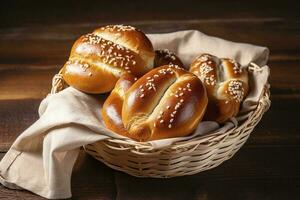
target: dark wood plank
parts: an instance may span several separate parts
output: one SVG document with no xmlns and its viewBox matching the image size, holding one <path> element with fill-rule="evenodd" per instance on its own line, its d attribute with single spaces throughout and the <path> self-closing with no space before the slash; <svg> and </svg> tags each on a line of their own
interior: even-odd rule
<svg viewBox="0 0 300 200">
<path fill-rule="evenodd" d="M 40 103 L 40 100 L 23 100 L 19 101 L 0 101 L 1 106 L 0 107 L 0 119 L 1 117 L 0 124 L 0 152 L 4 152 L 8 150 L 12 143 L 20 133 L 21 133 L 33 123 L 38 119 L 38 107 Z"/>
<path fill-rule="evenodd" d="M 186 179 L 180 181 L 176 179 L 173 181 L 166 180 L 162 181 L 145 181 L 145 179 L 137 180 L 133 180 L 131 177 L 127 179 L 123 176 L 117 177 L 120 181 L 118 187 L 119 186 L 117 200 L 128 199 L 134 200 L 142 199 L 146 200 L 161 199 L 162 195 L 165 200 L 185 199 L 194 200 L 202 199 L 217 200 L 223 200 L 234 199 L 239 200 L 250 199 L 263 200 L 270 199 L 274 200 L 297 199 L 298 197 L 298 192 L 300 187 L 299 180 L 241 180 L 221 181 L 201 180 L 201 179 L 190 181 Z"/>
<path fill-rule="evenodd" d="M 41 99 L 45 97 L 49 93 L 51 89 L 52 79 L 55 74 L 60 70 L 56 68 L 51 68 L 39 69 L 29 68 L 31 69 L 9 70 L 1 70 L 0 89 L 0 99 L 25 99 L 32 98 Z"/>
<path fill-rule="evenodd" d="M 49 1 L 37 2 L 33 0 L 6 0 L 1 2 L 0 12 L 1 26 L 19 26 L 37 24 L 53 24 L 70 22 L 73 23 L 95 22 L 104 21 L 115 22 L 135 20 L 139 19 L 148 20 L 158 19 L 162 20 L 179 19 L 185 20 L 190 19 L 217 18 L 221 19 L 225 18 L 258 17 L 266 17 L 273 16 L 294 18 L 299 16 L 297 8 L 297 1 L 293 0 L 281 1 L 262 0 L 242 1 L 236 1 L 232 0 L 228 1 L 220 0 L 213 1 L 205 0 L 200 1 L 194 0 L 188 0 L 184 1 L 178 0 L 166 0 L 162 2 L 159 0 L 153 0 L 150 2 L 146 0 L 134 1 L 123 1 L 119 0 L 115 2 L 90 0 L 86 1 L 72 1 L 68 0 L 64 1 L 55 0 Z"/>
<path fill-rule="evenodd" d="M 74 167 L 72 178 L 72 192 L 73 196 L 72 199 L 82 199 L 109 200 L 114 199 L 116 194 L 116 190 L 114 182 L 114 171 L 101 163 L 88 156 L 82 151 L 81 152 L 78 159 Z M 44 199 L 28 191 L 12 190 L 5 188 L 0 184 L 0 199 L 4 199 L 19 200 L 28 199 L 33 200 Z M 2 152 L 0 155 L 0 160 L 4 155 Z"/>
<path fill-rule="evenodd" d="M 41 100 L 24 100 L 16 101 L 0 101 L 1 106 L 0 107 L 0 119 L 1 117 L 0 124 L 0 152 L 4 152 L 8 150 L 12 143 L 17 137 L 21 133 L 38 119 L 38 108 Z"/>
<path fill-rule="evenodd" d="M 282 60 L 278 60 L 276 61 L 271 61 L 269 62 L 270 72 L 270 78 L 271 90 L 273 95 L 290 95 L 299 94 L 300 92 L 300 75 L 299 70 L 300 70 L 299 66 L 300 60 L 288 61 Z"/>
<path fill-rule="evenodd" d="M 164 199 L 273 199 L 297 199 L 300 186 L 300 168 L 295 164 L 300 162 L 299 156 L 296 155 L 300 152 L 300 147 L 290 147 L 284 148 L 280 147 L 262 148 L 254 147 L 256 148 L 243 148 L 235 156 L 218 167 L 211 170 L 194 175 L 169 179 L 159 179 L 137 178 L 119 172 L 115 173 L 117 192 L 117 199 L 160 199 L 163 194 Z"/>
<path fill-rule="evenodd" d="M 72 189 L 73 195 L 72 199 L 83 199 L 108 200 L 115 199 L 116 191 L 114 179 L 114 171 L 98 161 L 89 156 L 82 151 L 81 152 L 78 159 L 75 165 L 72 176 Z"/>
<path fill-rule="evenodd" d="M 219 19 L 215 20 L 207 19 L 183 20 L 168 20 L 157 22 L 156 20 L 148 21 L 126 21 L 126 24 L 130 24 L 138 27 L 147 33 L 157 33 L 170 32 L 179 30 L 194 29 L 200 30 L 205 33 L 211 35 L 238 42 L 245 42 L 269 47 L 271 50 L 271 59 L 276 59 L 284 57 L 286 59 L 300 60 L 300 25 L 300 20 L 285 18 L 270 17 L 268 18 L 257 18 Z M 44 24 L 42 25 L 6 28 L 0 28 L 0 63 L 13 64 L 21 64 L 28 63 L 32 64 L 49 63 L 61 64 L 67 59 L 72 45 L 76 39 L 81 35 L 90 32 L 94 29 L 108 23 L 105 21 L 99 21 L 96 23 L 57 24 L 51 25 Z"/>
<path fill-rule="evenodd" d="M 273 96 L 271 109 L 269 110 L 255 129 L 245 147 L 253 145 L 255 146 L 266 145 L 280 145 L 285 146 L 296 145 L 300 145 L 300 129 L 298 125 L 298 119 L 296 115 L 300 112 L 299 99 L 300 97 L 292 97 L 284 98 L 280 96 Z M 0 101 L 0 151 L 6 151 L 19 134 L 37 120 L 38 116 L 37 112 L 40 100 L 29 99 L 27 100 L 4 100 Z"/>
<path fill-rule="evenodd" d="M 282 146 L 289 145 L 300 145 L 300 129 L 298 125 L 298 119 L 297 114 L 300 110 L 299 102 L 300 98 L 299 97 L 293 98 L 283 98 L 280 96 L 272 96 L 272 102 L 270 110 L 264 115 L 262 119 L 254 130 L 252 134 L 249 138 L 247 145 L 284 145 Z"/>
</svg>

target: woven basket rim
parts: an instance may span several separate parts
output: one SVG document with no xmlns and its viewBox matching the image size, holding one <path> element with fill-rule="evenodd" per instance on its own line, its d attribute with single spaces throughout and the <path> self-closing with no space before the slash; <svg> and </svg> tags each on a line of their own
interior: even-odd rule
<svg viewBox="0 0 300 200">
<path fill-rule="evenodd" d="M 247 126 L 251 122 L 253 117 L 257 116 L 262 116 L 264 112 L 266 112 L 269 108 L 271 103 L 270 98 L 270 86 L 268 82 L 264 87 L 264 91 L 259 99 L 256 109 L 247 112 L 249 116 L 239 124 L 231 128 L 225 132 L 220 133 L 217 128 L 217 130 L 207 134 L 203 135 L 199 135 L 187 140 L 179 141 L 175 142 L 168 146 L 163 148 L 159 149 L 159 151 L 170 149 L 174 150 L 175 149 L 182 148 L 193 145 L 196 145 L 195 148 L 200 144 L 204 144 L 209 141 L 210 142 L 214 141 L 216 142 L 220 142 L 226 139 L 230 134 L 234 132 L 238 129 L 242 129 Z M 123 148 L 125 150 L 132 149 L 136 153 L 148 152 L 152 152 L 155 148 L 148 142 L 141 142 L 135 141 L 129 138 L 124 137 L 120 138 L 115 138 L 111 137 L 104 140 L 112 145 L 117 147 L 117 149 Z M 62 70 L 61 70 L 53 77 L 52 82 L 51 94 L 57 93 L 68 87 L 67 83 L 64 80 L 62 74 Z M 250 63 L 248 69 L 250 72 L 256 71 L 258 72 L 262 70 L 261 67 L 254 63 Z"/>
</svg>

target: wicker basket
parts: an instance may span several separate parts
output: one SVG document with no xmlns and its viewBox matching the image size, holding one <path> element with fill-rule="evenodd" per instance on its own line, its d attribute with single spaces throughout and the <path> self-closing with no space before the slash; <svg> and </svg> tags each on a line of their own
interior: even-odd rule
<svg viewBox="0 0 300 200">
<path fill-rule="evenodd" d="M 149 177 L 162 178 L 179 176 L 190 175 L 216 167 L 233 156 L 241 147 L 246 141 L 252 131 L 270 106 L 269 91 L 269 86 L 267 83 L 264 92 L 259 101 L 256 110 L 247 113 L 247 118 L 237 126 L 221 134 L 216 132 L 203 136 L 196 137 L 190 140 L 186 141 L 177 142 L 165 148 L 157 150 L 145 142 L 138 142 L 128 139 L 119 139 L 111 138 L 87 145 L 84 148 L 86 152 L 113 169 L 119 170 L 134 176 L 141 177 Z M 54 76 L 53 80 L 51 93 L 56 93 L 67 87 L 60 73 Z M 258 71 L 262 69 L 252 62 L 249 67 L 249 70 Z"/>
</svg>

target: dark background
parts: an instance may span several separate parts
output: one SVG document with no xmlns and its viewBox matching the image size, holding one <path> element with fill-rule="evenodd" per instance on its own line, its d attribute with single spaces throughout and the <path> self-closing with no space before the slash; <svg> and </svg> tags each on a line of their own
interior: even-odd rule
<svg viewBox="0 0 300 200">
<path fill-rule="evenodd" d="M 271 69 L 271 94 L 272 106 L 244 146 L 234 157 L 217 168 L 191 176 L 168 179 L 150 179 L 136 178 L 110 169 L 82 152 L 76 165 L 72 181 L 72 188 L 74 199 L 261 199 L 299 199 L 300 183 L 300 133 L 298 112 L 300 112 L 300 7 L 298 1 L 261 1 L 257 0 L 247 1 L 222 0 L 214 1 L 171 0 L 101 1 L 33 1 L 1 0 L 0 5 L 0 158 L 4 155 L 17 136 L 38 118 L 37 109 L 40 102 L 50 91 L 52 77 L 67 59 L 72 45 L 77 37 L 100 26 L 113 23 L 134 25 L 148 33 L 157 33 L 188 29 L 197 29 L 207 34 L 238 42 L 246 42 L 269 47 L 271 52 L 268 65 Z M 9 190 L 0 186 L 0 199 L 41 199 L 29 192 Z"/>
</svg>

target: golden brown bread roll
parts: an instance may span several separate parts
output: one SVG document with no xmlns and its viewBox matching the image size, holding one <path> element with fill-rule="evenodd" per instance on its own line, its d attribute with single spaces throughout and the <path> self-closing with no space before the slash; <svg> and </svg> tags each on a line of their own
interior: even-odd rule
<svg viewBox="0 0 300 200">
<path fill-rule="evenodd" d="M 129 74 L 124 74 L 117 82 L 114 89 L 113 89 L 111 93 L 105 101 L 102 108 L 102 112 L 101 110 L 103 121 L 107 128 L 119 134 L 126 136 L 128 136 L 126 129 L 124 127 L 122 120 L 122 107 L 124 99 L 125 94 L 126 92 L 137 79 L 133 76 Z"/>
<path fill-rule="evenodd" d="M 140 76 L 151 70 L 153 67 L 155 54 L 151 43 L 143 32 L 130 26 L 116 25 L 110 25 L 98 29 L 93 32 L 80 37 L 75 43 L 72 48 L 69 60 L 63 67 L 62 74 L 65 81 L 70 85 L 81 91 L 89 93 L 102 93 L 111 91 L 120 76 L 126 73 L 132 74 L 135 76 Z"/>
<path fill-rule="evenodd" d="M 154 63 L 154 67 L 159 67 L 161 66 L 170 64 L 177 65 L 182 68 L 185 68 L 181 60 L 172 52 L 167 49 L 164 49 L 160 50 L 155 50 L 155 56 Z"/>
<path fill-rule="evenodd" d="M 201 81 L 193 74 L 175 65 L 167 65 L 157 68 L 155 68 L 136 81 L 129 89 L 126 93 L 122 109 L 122 120 L 130 138 L 140 141 L 146 141 L 167 138 L 185 136 L 190 134 L 197 126 L 204 114 L 208 101 L 205 89 Z"/>
<path fill-rule="evenodd" d="M 215 56 L 207 54 L 202 54 L 195 59 L 192 63 L 190 67 L 190 71 L 198 76 L 202 81 L 205 85 L 207 92 L 209 101 L 208 105 L 207 110 L 204 117 L 205 120 L 216 121 L 220 123 L 224 122 L 232 117 L 236 116 L 239 111 L 240 105 L 242 101 L 248 92 L 248 74 L 246 70 L 241 67 L 239 63 L 231 59 L 226 58 L 220 59 Z"/>
</svg>

